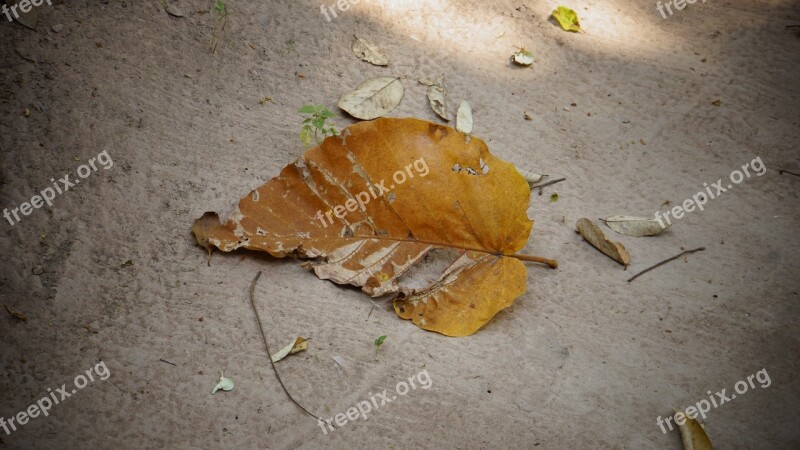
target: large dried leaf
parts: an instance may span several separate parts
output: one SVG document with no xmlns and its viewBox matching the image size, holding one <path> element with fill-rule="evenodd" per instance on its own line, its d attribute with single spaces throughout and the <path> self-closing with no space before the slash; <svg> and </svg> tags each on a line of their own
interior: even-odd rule
<svg viewBox="0 0 800 450">
<path fill-rule="evenodd" d="M 404 88 L 399 78 L 393 77 L 376 77 L 368 80 L 361 84 L 357 89 L 346 94 L 339 100 L 338 106 L 354 117 L 365 120 L 371 120 L 386 115 L 398 106 L 404 95 Z"/>
<path fill-rule="evenodd" d="M 380 66 L 387 66 L 390 61 L 389 57 L 376 45 L 367 40 L 354 35 L 351 48 L 353 53 L 359 58 L 372 64 Z"/>
<path fill-rule="evenodd" d="M 7 2 L 9 9 L 13 8 L 17 15 L 15 18 L 16 21 L 28 28 L 35 30 L 37 25 L 39 7 L 32 6 L 29 1 L 26 7 L 27 12 L 23 12 L 23 10 L 19 5 L 23 0 L 10 0 Z M 6 18 L 6 15 L 0 15 L 0 18 Z"/>
<path fill-rule="evenodd" d="M 607 226 L 616 232 L 624 235 L 636 237 L 651 236 L 656 235 L 660 233 L 670 225 L 663 226 L 656 220 L 652 218 L 647 218 L 628 216 L 610 216 L 605 219 L 601 219 Z"/>
<path fill-rule="evenodd" d="M 582 218 L 577 221 L 576 228 L 583 238 L 603 253 L 621 264 L 626 265 L 630 264 L 630 255 L 622 244 L 608 239 L 600 228 L 590 220 L 586 218 Z"/>
<path fill-rule="evenodd" d="M 529 186 L 512 165 L 493 156 L 483 141 L 474 137 L 468 142 L 452 128 L 416 119 L 380 119 L 347 127 L 340 136 L 329 137 L 282 170 L 280 175 L 245 196 L 225 224 L 209 227 L 209 217 L 218 220 L 215 213 L 203 215 L 195 229 L 199 243 L 230 251 L 240 248 L 265 251 L 276 257 L 292 256 L 318 259 L 311 265 L 319 278 L 360 287 L 371 296 L 395 294 L 395 312 L 423 328 L 454 337 L 472 334 L 526 291 L 525 265 L 513 255 L 525 246 L 533 223 L 527 215 Z M 453 171 L 454 166 L 472 169 Z"/>
</svg>

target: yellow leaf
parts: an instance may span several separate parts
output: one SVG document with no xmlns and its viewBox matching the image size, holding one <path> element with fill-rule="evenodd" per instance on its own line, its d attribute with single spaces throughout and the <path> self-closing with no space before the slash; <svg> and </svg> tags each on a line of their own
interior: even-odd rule
<svg viewBox="0 0 800 450">
<path fill-rule="evenodd" d="M 227 251 L 243 248 L 267 252 L 276 257 L 296 257 L 316 260 L 310 265 L 319 278 L 360 287 L 370 296 L 395 295 L 394 305 L 396 313 L 423 328 L 451 336 L 471 335 L 526 291 L 527 270 L 521 260 L 540 262 L 556 268 L 557 262 L 543 258 L 514 254 L 526 246 L 533 222 L 527 216 L 530 188 L 514 166 L 493 156 L 483 141 L 475 137 L 466 142 L 463 135 L 452 128 L 421 120 L 385 118 L 351 125 L 338 136 L 329 137 L 282 170 L 281 174 L 244 197 L 229 219 L 222 225 L 215 213 L 206 213 L 193 228 L 199 244 Z"/>
<path fill-rule="evenodd" d="M 563 6 L 559 6 L 553 11 L 552 16 L 565 31 L 577 32 L 580 31 L 580 23 L 576 12 L 570 8 Z"/>
</svg>

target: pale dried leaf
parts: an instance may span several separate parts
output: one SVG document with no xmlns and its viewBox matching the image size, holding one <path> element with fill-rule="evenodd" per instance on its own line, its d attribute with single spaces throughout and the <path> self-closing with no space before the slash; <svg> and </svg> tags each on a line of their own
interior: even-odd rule
<svg viewBox="0 0 800 450">
<path fill-rule="evenodd" d="M 298 352 L 307 350 L 308 346 L 307 340 L 302 337 L 298 337 L 295 339 L 286 346 L 274 354 L 271 356 L 272 362 L 278 362 L 287 356 Z"/>
<path fill-rule="evenodd" d="M 367 40 L 354 34 L 351 49 L 355 56 L 374 65 L 381 66 L 387 66 L 390 61 L 389 57 L 378 46 Z"/>
<path fill-rule="evenodd" d="M 621 264 L 626 265 L 630 264 L 630 255 L 622 244 L 607 239 L 602 230 L 590 220 L 586 218 L 580 218 L 576 224 L 576 228 L 583 238 L 603 253 Z"/>
<path fill-rule="evenodd" d="M 438 116 L 447 121 L 450 120 L 447 107 L 446 90 L 443 78 L 430 84 L 424 83 L 420 79 L 420 84 L 428 84 L 427 95 L 431 108 Z M 423 80 L 428 82 L 431 80 Z"/>
<path fill-rule="evenodd" d="M 399 78 L 393 77 L 376 77 L 368 80 L 361 84 L 357 89 L 342 96 L 338 103 L 339 107 L 354 117 L 365 120 L 371 120 L 386 115 L 398 106 L 404 95 L 404 88 Z"/>
<path fill-rule="evenodd" d="M 527 169 L 518 169 L 518 170 L 525 180 L 528 182 L 529 186 L 534 187 L 537 183 L 541 182 L 544 177 L 549 176 L 545 174 L 540 174 L 536 173 L 531 170 Z"/>
<path fill-rule="evenodd" d="M 534 58 L 532 53 L 524 48 L 522 48 L 513 54 L 512 59 L 516 64 L 524 66 L 530 66 L 534 62 Z"/>
<path fill-rule="evenodd" d="M 605 219 L 601 219 L 607 226 L 616 232 L 624 235 L 636 237 L 649 236 L 657 235 L 669 226 L 664 227 L 656 220 L 652 218 L 646 218 L 630 216 L 610 216 Z"/>
<path fill-rule="evenodd" d="M 456 130 L 463 133 L 468 134 L 472 132 L 473 125 L 473 121 L 472 112 L 470 104 L 466 100 L 462 100 L 457 111 L 456 126 Z"/>
</svg>

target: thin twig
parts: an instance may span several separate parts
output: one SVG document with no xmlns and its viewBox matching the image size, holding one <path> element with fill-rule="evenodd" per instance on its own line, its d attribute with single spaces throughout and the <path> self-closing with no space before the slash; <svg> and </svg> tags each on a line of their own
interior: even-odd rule
<svg viewBox="0 0 800 450">
<path fill-rule="evenodd" d="M 539 189 L 539 195 L 543 195 L 543 187 L 545 187 L 566 180 L 566 178 L 560 178 L 558 179 L 552 180 L 542 184 L 534 186 L 532 187 L 538 187 Z"/>
<path fill-rule="evenodd" d="M 545 264 L 554 269 L 558 268 L 558 261 L 550 259 L 537 256 L 520 254 L 516 254 L 514 255 L 509 255 L 509 257 L 512 257 L 522 261 L 528 261 L 540 263 Z"/>
<path fill-rule="evenodd" d="M 174 363 L 166 360 L 164 359 L 159 359 L 159 361 L 165 363 L 169 364 L 173 366 L 177 366 L 178 365 Z"/>
<path fill-rule="evenodd" d="M 800 24 L 794 24 L 792 25 L 787 25 L 784 27 L 789 28 L 796 28 L 800 27 Z"/>
<path fill-rule="evenodd" d="M 800 177 L 800 174 L 796 173 L 786 170 L 782 169 L 778 169 L 779 173 L 780 174 L 787 173 L 795 176 Z"/>
<path fill-rule="evenodd" d="M 366 319 L 365 318 L 365 323 L 368 320 L 371 315 L 373 310 L 374 310 L 376 306 L 373 302 L 373 305 L 369 312 L 369 313 Z"/>
<path fill-rule="evenodd" d="M 296 401 L 289 392 L 282 381 L 279 375 L 274 362 L 273 363 L 266 335 L 264 330 L 262 324 L 255 301 L 255 288 L 262 273 L 260 270 L 253 280 L 250 287 L 250 295 L 251 305 L 254 311 L 267 353 L 267 355 L 274 373 L 285 393 L 292 402 L 307 414 L 321 422 L 322 419 L 310 412 Z"/>
<path fill-rule="evenodd" d="M 630 282 L 632 281 L 641 275 L 662 265 L 679 258 L 683 255 L 705 250 L 705 246 L 691 250 L 686 250 L 677 255 L 673 256 L 654 265 L 649 267 L 638 273 L 626 281 Z"/>
</svg>

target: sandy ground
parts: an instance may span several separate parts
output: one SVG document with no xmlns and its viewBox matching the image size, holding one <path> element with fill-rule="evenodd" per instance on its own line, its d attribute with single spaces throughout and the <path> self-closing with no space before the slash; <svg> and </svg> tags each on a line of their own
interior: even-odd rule
<svg viewBox="0 0 800 450">
<path fill-rule="evenodd" d="M 0 309 L 0 417 L 7 419 L 102 362 L 111 376 L 93 382 L 10 434 L 0 431 L 0 448 L 617 448 L 681 448 L 677 432 L 662 433 L 655 419 L 702 400 L 765 368 L 771 380 L 708 412 L 705 427 L 717 448 L 800 448 L 800 407 L 798 190 L 800 179 L 775 169 L 800 172 L 797 146 L 800 133 L 800 35 L 800 8 L 792 1 L 701 1 L 663 20 L 652 1 L 573 1 L 587 33 L 565 33 L 547 19 L 556 2 L 399 1 L 363 0 L 328 23 L 320 13 L 320 1 L 228 1 L 229 17 L 214 54 L 209 49 L 216 21 L 210 1 L 180 1 L 181 19 L 167 14 L 161 1 L 70 1 L 40 8 L 37 32 L 0 18 L 0 152 L 2 156 L 0 208 L 16 208 L 34 195 L 105 150 L 113 162 L 12 226 L 2 219 L 0 301 L 29 318 L 23 323 Z M 338 97 L 372 75 L 405 76 L 406 97 L 392 115 L 437 121 L 416 78 L 445 74 L 452 110 L 463 97 L 474 105 L 475 131 L 501 159 L 568 179 L 532 197 L 528 215 L 537 221 L 525 252 L 558 258 L 560 270 L 529 266 L 528 292 L 471 338 L 449 338 L 421 330 L 382 306 L 375 309 L 363 293 L 320 280 L 291 260 L 278 260 L 246 252 L 213 256 L 211 268 L 189 232 L 193 220 L 209 209 L 227 215 L 243 195 L 265 182 L 302 153 L 299 106 L 322 103 L 334 110 Z M 577 218 L 625 214 L 651 216 L 668 199 L 674 206 L 759 156 L 767 167 L 654 238 L 631 238 L 608 232 L 630 249 L 633 261 L 627 271 L 583 242 L 573 229 Z M 431 382 L 328 434 L 287 400 L 269 366 L 246 290 L 257 270 L 265 271 L 257 293 L 268 336 L 276 349 L 298 335 L 312 338 L 309 349 L 278 364 L 282 378 L 294 397 L 326 419 L 425 370 Z M 348 48 L 354 31 L 378 43 L 393 59 L 386 69 L 356 60 Z M 627 283 L 628 276 L 685 248 L 707 248 Z M 532 68 L 510 67 L 508 59 L 516 44 L 529 47 L 537 58 Z M 234 391 L 209 395 L 221 369 L 237 383 Z M 372 342 L 378 335 L 388 335 L 376 361 Z M 340 127 L 354 122 L 338 109 Z M 339 374 L 332 356 L 346 363 Z"/>
</svg>

